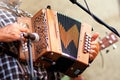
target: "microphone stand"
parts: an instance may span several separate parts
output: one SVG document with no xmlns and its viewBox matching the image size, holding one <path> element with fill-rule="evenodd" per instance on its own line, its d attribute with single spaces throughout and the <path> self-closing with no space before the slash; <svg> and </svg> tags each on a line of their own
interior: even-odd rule
<svg viewBox="0 0 120 80">
<path fill-rule="evenodd" d="M 30 74 L 30 80 L 37 80 L 35 76 L 34 75 L 33 65 L 32 54 L 32 50 L 31 39 L 28 38 L 27 44 L 29 57 L 29 64 L 30 68 L 29 66 Z"/>
<path fill-rule="evenodd" d="M 99 23 L 103 25 L 114 33 L 119 37 L 120 37 L 120 35 L 116 29 L 110 26 L 104 22 L 92 13 L 84 7 L 79 3 L 78 4 L 77 0 L 69 0 L 74 4 L 75 4 L 81 8 L 91 16 L 94 18 L 92 19 L 94 19 Z"/>
</svg>

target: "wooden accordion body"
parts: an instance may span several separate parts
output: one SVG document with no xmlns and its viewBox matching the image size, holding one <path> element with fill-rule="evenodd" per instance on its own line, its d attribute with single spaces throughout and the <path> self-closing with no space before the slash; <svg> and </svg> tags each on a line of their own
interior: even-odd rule
<svg viewBox="0 0 120 80">
<path fill-rule="evenodd" d="M 34 15 L 31 19 L 27 18 L 22 18 L 18 19 L 19 22 L 26 23 L 28 24 L 31 31 L 31 32 L 35 32 L 39 34 L 40 38 L 40 39 L 38 42 L 34 43 L 32 43 L 32 50 L 34 65 L 35 66 L 41 65 L 51 70 L 59 71 L 71 77 L 76 77 L 80 74 L 88 67 L 89 61 L 89 53 L 88 53 L 90 45 L 90 38 L 89 36 L 91 31 L 91 27 L 89 25 L 81 23 L 69 17 L 65 16 L 50 9 L 41 9 L 39 12 Z M 25 57 L 23 53 L 20 49 L 20 57 L 23 61 Z"/>
</svg>

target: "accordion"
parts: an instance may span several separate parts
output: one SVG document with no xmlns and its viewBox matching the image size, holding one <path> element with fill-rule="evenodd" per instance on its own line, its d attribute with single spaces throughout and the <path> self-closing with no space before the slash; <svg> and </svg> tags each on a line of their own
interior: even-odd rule
<svg viewBox="0 0 120 80">
<path fill-rule="evenodd" d="M 27 24 L 31 32 L 33 32 L 38 33 L 38 34 L 40 37 L 39 41 L 35 43 L 32 43 L 32 54 L 33 58 L 32 58 L 34 62 L 34 66 L 42 65 L 43 66 L 50 70 L 58 71 L 63 73 L 71 77 L 76 77 L 80 74 L 88 67 L 89 63 L 89 56 L 90 42 L 91 38 L 90 36 L 91 30 L 91 26 L 88 25 L 84 23 L 82 23 L 74 19 L 57 12 L 50 9 L 41 9 L 40 11 L 35 14 L 32 18 L 18 18 L 18 22 Z M 24 53 L 28 55 L 27 52 L 28 51 L 22 51 L 22 48 L 20 48 L 20 59 L 23 60 L 27 57 L 24 56 Z"/>
</svg>

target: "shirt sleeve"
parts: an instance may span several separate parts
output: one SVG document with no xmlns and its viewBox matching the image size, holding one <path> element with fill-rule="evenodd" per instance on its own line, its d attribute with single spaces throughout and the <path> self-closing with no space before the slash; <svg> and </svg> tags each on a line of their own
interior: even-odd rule
<svg viewBox="0 0 120 80">
<path fill-rule="evenodd" d="M 1 9 L 0 12 L 0 27 L 4 27 L 5 26 L 13 23 L 16 22 L 16 16 L 10 12 L 6 10 L 6 11 Z"/>
</svg>

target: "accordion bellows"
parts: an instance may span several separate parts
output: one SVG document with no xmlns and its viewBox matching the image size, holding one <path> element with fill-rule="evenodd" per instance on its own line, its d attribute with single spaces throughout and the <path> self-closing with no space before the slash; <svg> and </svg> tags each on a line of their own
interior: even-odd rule
<svg viewBox="0 0 120 80">
<path fill-rule="evenodd" d="M 42 9 L 37 13 L 30 19 L 31 18 L 26 18 L 24 17 L 18 18 L 18 22 L 27 24 L 28 25 L 31 32 L 37 32 L 40 37 L 39 41 L 35 43 L 32 43 L 32 50 L 34 65 L 35 66 L 41 65 L 45 67 L 50 70 L 60 71 L 61 72 L 71 77 L 76 77 L 80 74 L 88 67 L 89 61 L 89 52 L 88 54 L 90 47 L 90 36 L 91 28 L 89 25 L 85 24 L 82 23 L 76 20 L 64 15 L 50 9 Z M 21 60 L 24 60 L 25 58 L 25 54 L 29 53 L 27 51 L 23 52 L 21 48 L 20 49 L 20 56 Z"/>
</svg>

